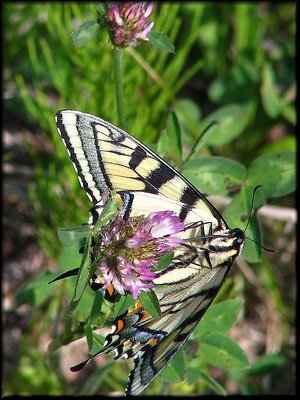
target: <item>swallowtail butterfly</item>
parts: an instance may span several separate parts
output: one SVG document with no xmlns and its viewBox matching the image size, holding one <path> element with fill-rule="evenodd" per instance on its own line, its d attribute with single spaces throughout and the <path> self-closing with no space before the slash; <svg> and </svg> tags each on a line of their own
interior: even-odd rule
<svg viewBox="0 0 300 400">
<path fill-rule="evenodd" d="M 57 127 L 76 171 L 81 185 L 93 204 L 89 224 L 95 224 L 104 206 L 109 200 L 112 191 L 117 192 L 123 199 L 123 218 L 146 215 L 150 212 L 172 210 L 186 226 L 195 225 L 195 229 L 186 229 L 183 235 L 188 244 L 180 249 L 167 268 L 158 272 L 154 281 L 156 294 L 160 304 L 161 318 L 154 318 L 144 310 L 140 301 L 135 310 L 125 313 L 116 319 L 113 326 L 113 332 L 107 336 L 103 349 L 98 353 L 115 351 L 115 358 L 134 358 L 134 364 L 126 390 L 127 395 L 137 395 L 165 368 L 186 341 L 214 299 L 230 270 L 234 260 L 239 254 L 244 242 L 244 234 L 239 228 L 230 229 L 215 207 L 186 179 L 166 162 L 143 144 L 125 131 L 102 119 L 86 113 L 70 110 L 58 111 L 56 118 Z M 88 360 L 73 369 L 78 371 Z"/>
</svg>

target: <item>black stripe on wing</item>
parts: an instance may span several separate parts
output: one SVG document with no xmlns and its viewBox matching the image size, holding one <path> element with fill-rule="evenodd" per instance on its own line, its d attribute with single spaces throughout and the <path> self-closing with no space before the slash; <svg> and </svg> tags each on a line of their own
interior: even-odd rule
<svg viewBox="0 0 300 400">
<path fill-rule="evenodd" d="M 139 166 L 141 162 L 147 158 L 147 154 L 143 147 L 142 147 L 139 145 L 137 145 L 131 156 L 131 159 L 129 163 L 130 168 L 134 169 L 134 170 Z"/>
<path fill-rule="evenodd" d="M 157 344 L 145 352 L 137 354 L 134 359 L 135 363 L 134 369 L 130 373 L 128 384 L 126 388 L 126 395 L 137 395 L 143 390 L 154 380 L 156 376 L 162 372 L 164 368 L 168 365 L 187 340 L 198 323 L 207 310 L 219 290 L 220 286 L 219 285 L 206 292 L 206 298 L 210 300 L 204 304 L 200 303 L 192 314 L 180 324 L 180 326 L 170 333 Z M 169 315 L 172 319 L 176 318 L 176 311 L 173 316 Z M 177 311 L 181 309 L 180 307 Z M 146 325 L 151 325 L 151 323 Z"/>
<path fill-rule="evenodd" d="M 104 164 L 101 158 L 101 153 L 98 144 L 97 137 L 97 133 L 91 123 L 90 119 L 87 114 L 67 110 L 56 113 L 56 119 L 57 127 L 66 147 L 79 179 L 81 186 L 83 187 L 93 204 L 97 204 L 107 190 L 111 190 L 112 186 L 105 171 Z"/>
<path fill-rule="evenodd" d="M 98 201 L 97 200 L 94 196 L 93 192 L 89 189 L 89 186 L 86 180 L 85 181 L 85 176 L 82 170 L 82 168 L 78 158 L 77 158 L 74 147 L 71 143 L 70 137 L 65 124 L 63 122 L 63 115 L 60 111 L 56 115 L 56 121 L 57 127 L 66 147 L 69 153 L 70 158 L 73 164 L 79 179 L 81 185 L 89 196 L 90 196 L 93 202 L 93 203 Z"/>
<path fill-rule="evenodd" d="M 70 110 L 65 110 L 57 113 L 57 123 L 79 176 L 82 184 L 94 204 L 98 202 L 106 190 L 127 191 L 140 191 L 157 194 L 183 203 L 190 207 L 205 207 L 223 227 L 227 226 L 222 217 L 210 202 L 184 177 L 156 154 L 139 141 L 123 130 L 97 117 L 88 114 Z M 76 116 L 76 134 L 80 139 L 85 158 L 88 164 L 88 170 L 81 168 L 81 164 L 73 150 L 68 135 L 68 127 L 66 131 L 63 119 L 63 115 L 70 116 Z M 136 173 L 136 177 L 126 178 L 126 173 L 124 169 L 124 187 L 116 187 L 120 180 L 115 180 L 113 174 L 109 175 L 105 164 L 109 162 L 109 152 L 120 155 L 120 177 L 123 176 L 122 168 L 128 168 Z M 111 144 L 106 153 L 101 147 L 101 140 Z M 184 220 L 189 208 L 183 208 L 179 217 Z M 131 158 L 127 164 L 122 164 L 122 154 Z M 86 179 L 85 173 L 90 173 L 94 179 Z M 144 186 L 134 184 L 135 180 L 143 182 Z M 158 163 L 147 163 L 147 158 Z M 101 133 L 103 136 L 98 144 Z M 131 153 L 127 151 L 131 148 Z"/>
</svg>

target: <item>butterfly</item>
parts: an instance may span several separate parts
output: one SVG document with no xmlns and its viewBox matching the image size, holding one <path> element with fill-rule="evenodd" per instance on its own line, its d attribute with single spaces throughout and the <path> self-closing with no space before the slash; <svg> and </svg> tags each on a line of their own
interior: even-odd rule
<svg viewBox="0 0 300 400">
<path fill-rule="evenodd" d="M 146 388 L 161 371 L 167 366 L 189 337 L 214 299 L 227 276 L 235 259 L 240 253 L 245 239 L 243 231 L 238 228 L 230 229 L 224 219 L 212 204 L 185 178 L 165 161 L 138 140 L 120 128 L 98 117 L 82 112 L 70 110 L 61 110 L 56 115 L 57 129 L 66 147 L 79 179 L 80 183 L 93 205 L 90 211 L 89 225 L 94 226 L 104 206 L 110 199 L 112 192 L 116 192 L 123 200 L 122 218 L 127 219 L 133 216 L 144 216 L 151 212 L 172 210 L 187 227 L 183 235 L 187 244 L 179 247 L 168 267 L 157 272 L 153 289 L 158 299 L 161 311 L 161 318 L 154 318 L 144 309 L 142 303 L 138 301 L 135 309 L 124 313 L 114 321 L 112 333 L 108 334 L 103 347 L 99 353 L 115 352 L 115 359 L 134 358 L 134 367 L 130 374 L 126 390 L 126 395 L 136 395 Z M 70 369 L 76 371 L 82 368 L 93 357 Z"/>
</svg>

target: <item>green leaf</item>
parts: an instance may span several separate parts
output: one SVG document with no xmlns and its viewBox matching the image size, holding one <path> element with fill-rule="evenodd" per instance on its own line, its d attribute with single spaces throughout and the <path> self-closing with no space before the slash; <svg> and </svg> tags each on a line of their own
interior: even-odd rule
<svg viewBox="0 0 300 400">
<path fill-rule="evenodd" d="M 254 187 L 250 186 L 244 186 L 236 196 L 232 200 L 225 210 L 224 215 L 227 222 L 231 227 L 238 227 L 241 229 L 245 229 L 249 219 L 251 208 L 251 204 L 253 195 Z M 266 200 L 263 186 L 256 191 L 255 196 L 254 202 L 252 206 L 254 212 L 263 205 L 265 204 Z M 251 216 L 250 223 L 251 219 L 255 216 Z"/>
<path fill-rule="evenodd" d="M 208 334 L 217 332 L 224 333 L 226 332 L 234 325 L 239 312 L 244 302 L 240 300 L 227 300 L 217 304 L 213 304 L 203 316 L 201 322 L 195 329 L 193 334 L 197 337 L 201 337 Z"/>
<path fill-rule="evenodd" d="M 131 294 L 127 293 L 126 295 L 121 296 L 120 300 L 115 304 L 114 309 L 114 314 L 115 318 L 127 311 L 129 307 L 134 301 L 134 300 Z"/>
<path fill-rule="evenodd" d="M 282 116 L 284 116 L 290 124 L 295 125 L 296 125 L 297 121 L 297 114 L 296 109 L 294 105 L 294 102 L 292 102 L 292 104 L 286 103 L 286 100 L 285 103 L 283 106 L 282 112 Z"/>
<path fill-rule="evenodd" d="M 95 296 L 91 312 L 88 319 L 88 323 L 92 325 L 97 323 L 101 315 L 101 309 L 103 300 L 103 296 L 101 292 L 99 291 L 98 290 L 95 294 Z"/>
<path fill-rule="evenodd" d="M 284 196 L 295 191 L 296 187 L 296 156 L 295 152 L 285 151 L 262 155 L 256 159 L 249 165 L 248 171 L 247 184 L 254 186 L 261 184 L 265 193 L 267 198 L 272 198 Z"/>
<path fill-rule="evenodd" d="M 228 194 L 237 191 L 242 185 L 246 176 L 246 170 L 243 165 L 233 160 L 222 157 L 214 156 L 216 157 L 203 157 L 188 161 L 185 165 L 183 171 L 183 175 L 188 179 L 203 193 L 216 194 Z"/>
<path fill-rule="evenodd" d="M 92 345 L 93 346 L 89 347 L 89 352 L 90 354 L 94 354 L 98 352 L 103 346 L 104 340 L 105 342 L 105 338 L 103 335 L 93 332 L 92 331 L 93 340 Z"/>
<path fill-rule="evenodd" d="M 248 365 L 248 360 L 245 354 L 241 348 L 232 340 L 226 336 L 220 333 L 214 333 L 209 335 L 203 336 L 201 339 L 201 347 L 200 345 L 201 357 L 205 358 L 207 362 L 220 368 L 227 369 L 236 369 L 246 368 Z"/>
<path fill-rule="evenodd" d="M 296 152 L 297 146 L 297 140 L 296 136 L 284 136 L 272 143 L 266 143 L 261 149 L 261 155 L 263 154 L 267 154 L 285 151 Z"/>
<path fill-rule="evenodd" d="M 88 225 L 80 225 L 80 226 L 72 228 L 63 229 L 59 228 L 57 231 L 58 231 L 58 237 L 61 242 L 67 247 L 71 246 L 76 242 L 87 237 L 87 236 L 91 230 L 91 227 Z"/>
<path fill-rule="evenodd" d="M 89 351 L 92 347 L 93 343 L 93 337 L 92 330 L 90 325 L 85 325 L 84 330 L 87 340 Z"/>
<path fill-rule="evenodd" d="M 192 367 L 188 367 L 187 369 L 187 373 L 186 380 L 187 378 L 187 383 L 191 385 L 195 383 L 202 377 L 202 373 L 198 368 Z"/>
<path fill-rule="evenodd" d="M 21 287 L 17 292 L 15 298 L 16 306 L 23 304 L 28 304 L 32 306 L 38 306 L 44 303 L 45 300 L 52 294 L 54 290 L 53 286 L 49 285 L 48 286 L 48 282 L 56 277 L 57 273 L 47 271 L 43 271 L 41 274 L 34 278 L 32 282 Z"/>
<path fill-rule="evenodd" d="M 73 305 L 76 305 L 76 320 L 81 322 L 85 325 L 89 319 L 90 319 L 93 306 L 95 299 L 95 292 L 89 288 L 87 289 L 89 290 L 84 290 L 82 295 L 79 300 L 81 300 L 75 304 Z M 73 295 L 74 293 L 74 285 L 73 283 L 72 287 Z M 68 284 L 72 283 L 69 280 Z M 75 297 L 73 296 L 72 300 Z"/>
<path fill-rule="evenodd" d="M 181 131 L 178 119 L 174 111 L 169 116 L 167 123 L 168 129 L 168 133 L 170 140 L 171 148 L 172 152 L 176 154 L 181 161 L 182 157 L 182 150 L 181 135 Z"/>
<path fill-rule="evenodd" d="M 230 104 L 219 109 L 211 114 L 201 122 L 201 129 L 203 130 L 207 128 L 212 122 L 217 122 L 216 127 L 207 139 L 207 144 L 214 146 L 220 146 L 228 143 L 241 134 L 247 125 L 247 108 L 236 104 Z"/>
<path fill-rule="evenodd" d="M 82 247 L 80 243 L 78 241 L 69 247 L 63 247 L 60 255 L 58 259 L 58 265 L 61 267 L 59 271 L 57 271 L 57 275 L 66 271 L 71 268 L 72 269 L 75 267 L 79 267 L 80 264 L 82 259 L 82 254 L 79 253 L 80 248 Z"/>
<path fill-rule="evenodd" d="M 102 211 L 100 216 L 95 225 L 93 228 L 93 234 L 97 234 L 97 233 L 102 227 L 115 218 L 123 204 L 122 200 L 120 196 L 114 192 L 111 193 L 112 200 L 106 204 Z"/>
<path fill-rule="evenodd" d="M 236 21 L 235 30 L 235 34 L 233 40 L 233 47 L 239 56 L 239 57 L 243 57 L 243 54 L 252 54 L 252 48 L 258 47 L 260 42 L 259 41 L 260 23 L 259 18 L 256 12 L 256 5 L 252 3 L 235 3 L 234 6 L 234 10 Z"/>
<path fill-rule="evenodd" d="M 224 212 L 225 221 L 226 220 L 230 227 L 237 227 L 244 230 L 249 219 L 251 202 L 254 188 L 252 187 L 245 186 L 233 199 Z M 244 259 L 250 262 L 256 262 L 260 261 L 261 255 L 261 247 L 250 240 L 245 240 L 245 244 L 242 253 Z M 256 214 L 253 212 L 247 230 L 245 233 L 247 237 L 260 243 L 260 230 Z M 256 210 L 265 203 L 264 190 L 260 188 L 256 193 L 255 202 L 253 205 L 253 210 Z"/>
<path fill-rule="evenodd" d="M 88 238 L 80 267 L 77 279 L 75 289 L 74 298 L 73 300 L 78 303 L 80 299 L 88 282 L 88 280 L 90 272 L 90 263 L 91 241 L 91 236 L 88 237 Z"/>
<path fill-rule="evenodd" d="M 143 306 L 147 312 L 148 311 L 154 318 L 160 318 L 161 316 L 161 312 L 156 294 L 153 290 L 149 290 L 151 291 L 142 291 L 139 296 L 139 299 L 143 305 Z"/>
<path fill-rule="evenodd" d="M 187 114 L 189 118 L 193 123 L 198 123 L 200 122 L 201 114 L 202 116 L 201 111 L 198 105 L 192 100 L 188 98 L 183 98 L 178 100 L 174 106 L 175 111 L 176 109 L 176 114 L 181 125 L 185 130 L 188 129 L 185 120 Z"/>
<path fill-rule="evenodd" d="M 167 251 L 163 256 L 159 258 L 158 263 L 157 270 L 163 270 L 168 267 L 172 260 L 174 256 L 174 253 L 170 251 Z"/>
<path fill-rule="evenodd" d="M 165 368 L 162 374 L 163 378 L 174 383 L 180 381 L 184 379 L 186 375 L 186 369 L 185 364 L 184 353 L 183 351 L 179 351 L 168 366 Z"/>
<path fill-rule="evenodd" d="M 266 112 L 271 118 L 275 118 L 281 114 L 283 103 L 282 99 L 280 98 L 278 89 L 276 87 L 275 74 L 271 65 L 272 64 L 266 63 L 264 66 L 262 77 L 262 82 L 261 91 L 262 101 Z"/>
<path fill-rule="evenodd" d="M 99 345 L 97 346 L 102 346 L 105 340 L 105 336 L 104 336 L 101 334 L 94 332 L 93 331 L 93 335 L 94 341 Z"/>
<path fill-rule="evenodd" d="M 98 25 L 97 21 L 87 21 L 71 34 L 71 37 L 74 44 L 77 48 L 83 47 L 86 43 L 94 37 L 98 29 Z"/>
<path fill-rule="evenodd" d="M 209 144 L 209 141 L 211 137 L 215 134 L 215 129 L 217 129 L 217 125 L 219 125 L 214 121 L 212 121 L 210 125 L 205 128 L 204 132 L 202 132 L 198 139 L 195 142 L 189 154 L 187 155 L 186 160 L 192 159 L 195 155 L 199 154 L 201 149 L 206 145 Z"/>
<path fill-rule="evenodd" d="M 245 232 L 247 238 L 246 238 L 244 246 L 242 250 L 241 255 L 242 258 L 250 263 L 254 263 L 262 261 L 261 260 L 261 253 L 262 251 L 260 245 L 258 244 L 262 242 L 261 237 L 259 225 L 258 220 L 256 216 L 252 216 L 248 227 L 247 232 Z M 254 239 L 257 243 L 250 241 Z"/>
<path fill-rule="evenodd" d="M 106 15 L 107 15 L 108 8 L 108 4 L 107 3 L 99 2 L 98 2 L 96 6 L 96 9 L 100 16 L 103 17 Z"/>
<path fill-rule="evenodd" d="M 172 368 L 178 376 L 180 380 L 183 380 L 185 378 L 186 374 L 186 368 L 184 355 L 184 351 L 179 351 L 173 359 L 170 364 L 170 368 L 171 366 Z"/>
<path fill-rule="evenodd" d="M 287 358 L 281 354 L 275 353 L 270 353 L 272 354 L 267 354 L 261 357 L 253 364 L 251 366 L 248 370 L 247 373 L 248 376 L 254 376 L 258 375 L 267 374 L 269 375 L 271 372 L 275 371 L 280 368 L 284 367 L 284 366 L 287 362 Z"/>
<path fill-rule="evenodd" d="M 168 37 L 164 33 L 158 32 L 150 31 L 147 36 L 149 40 L 150 43 L 155 47 L 168 52 L 171 53 L 175 53 L 175 47 Z"/>
<path fill-rule="evenodd" d="M 153 150 L 158 154 L 159 154 L 163 159 L 168 152 L 170 147 L 170 142 L 166 129 L 163 129 L 160 134 L 157 144 L 156 148 Z"/>
<path fill-rule="evenodd" d="M 206 372 L 200 371 L 200 370 L 193 367 L 189 367 L 187 371 L 187 380 L 189 384 L 192 384 L 196 382 L 201 378 L 208 386 L 218 394 L 222 396 L 226 396 L 227 394 L 225 388 L 221 385 L 214 379 L 210 376 L 205 373 Z"/>
</svg>

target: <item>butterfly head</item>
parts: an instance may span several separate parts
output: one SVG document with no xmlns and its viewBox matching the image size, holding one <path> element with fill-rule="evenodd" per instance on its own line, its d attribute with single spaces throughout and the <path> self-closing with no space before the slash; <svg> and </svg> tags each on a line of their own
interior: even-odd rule
<svg viewBox="0 0 300 400">
<path fill-rule="evenodd" d="M 233 229 L 229 229 L 223 230 L 219 232 L 216 231 L 209 235 L 199 239 L 199 245 L 198 243 L 197 248 L 199 255 L 200 265 L 204 267 L 211 268 L 217 268 L 225 266 L 231 266 L 234 260 L 240 253 L 242 249 L 244 242 L 245 237 L 243 231 L 237 227 Z"/>
</svg>

